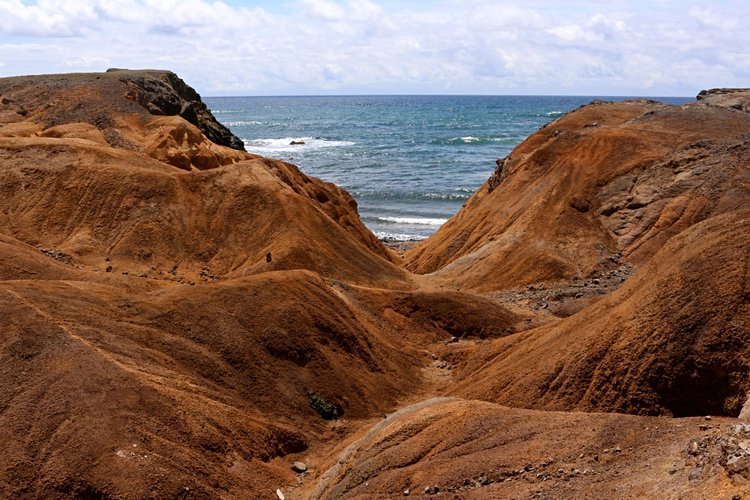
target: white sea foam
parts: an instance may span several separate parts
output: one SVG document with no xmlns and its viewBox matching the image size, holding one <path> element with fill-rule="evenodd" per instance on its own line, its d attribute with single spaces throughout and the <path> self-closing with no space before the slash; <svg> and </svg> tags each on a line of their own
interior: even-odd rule
<svg viewBox="0 0 750 500">
<path fill-rule="evenodd" d="M 434 226 L 439 226 L 445 223 L 449 219 L 435 218 L 429 218 L 407 217 L 392 217 L 378 217 L 378 220 L 386 222 L 389 222 L 401 224 L 421 225 Z"/>
<path fill-rule="evenodd" d="M 485 137 L 465 136 L 460 137 L 453 137 L 449 139 L 434 139 L 430 142 L 433 144 L 453 145 L 468 144 L 488 144 L 496 142 L 502 142 L 508 140 L 508 138 L 498 137 Z"/>
<path fill-rule="evenodd" d="M 412 241 L 423 240 L 427 238 L 427 236 L 421 235 L 408 234 L 400 233 L 394 233 L 386 231 L 376 231 L 375 234 L 380 240 L 391 241 Z"/>
<path fill-rule="evenodd" d="M 230 121 L 224 122 L 224 126 L 225 125 L 229 127 L 235 127 L 253 125 L 262 125 L 262 122 L 258 121 L 246 121 L 241 120 L 237 121 Z"/>
<path fill-rule="evenodd" d="M 564 114 L 564 112 L 560 111 L 551 111 L 544 114 L 547 116 L 556 116 Z"/>
<path fill-rule="evenodd" d="M 243 139 L 248 152 L 268 153 L 269 152 L 298 152 L 313 149 L 349 146 L 356 144 L 350 141 L 340 141 L 311 137 L 286 137 L 288 138 L 268 139 Z M 305 144 L 290 144 L 293 142 L 302 142 Z"/>
</svg>

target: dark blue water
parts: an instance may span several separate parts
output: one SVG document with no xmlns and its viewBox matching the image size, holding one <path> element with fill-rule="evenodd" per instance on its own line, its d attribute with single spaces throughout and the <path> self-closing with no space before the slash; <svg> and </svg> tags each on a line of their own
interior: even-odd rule
<svg viewBox="0 0 750 500">
<path fill-rule="evenodd" d="M 358 200 L 361 219 L 378 237 L 398 240 L 426 238 L 458 210 L 469 197 L 493 172 L 496 160 L 506 155 L 520 142 L 543 125 L 570 110 L 590 101 L 595 97 L 543 96 L 334 96 L 328 97 L 218 97 L 204 99 L 217 118 L 245 141 L 247 151 L 295 163 L 305 173 L 333 182 L 345 188 Z M 667 103 L 685 103 L 693 98 L 660 98 Z M 303 145 L 291 145 L 291 141 L 303 141 Z"/>
</svg>

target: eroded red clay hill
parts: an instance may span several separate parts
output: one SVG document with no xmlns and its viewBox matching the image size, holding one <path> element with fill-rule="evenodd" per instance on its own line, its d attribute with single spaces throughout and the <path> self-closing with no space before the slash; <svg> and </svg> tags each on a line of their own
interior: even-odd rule
<svg viewBox="0 0 750 500">
<path fill-rule="evenodd" d="M 643 496 L 729 497 L 745 492 L 750 476 L 749 430 L 735 424 L 747 394 L 750 290 L 748 141 L 750 126 L 745 92 L 714 91 L 701 95 L 706 104 L 672 107 L 652 102 L 593 103 L 555 121 L 520 145 L 454 219 L 402 259 L 383 246 L 359 221 L 354 200 L 341 188 L 304 175 L 293 165 L 244 153 L 241 142 L 215 120 L 192 89 L 170 72 L 117 70 L 105 73 L 0 79 L 0 300 L 0 494 L 5 497 L 168 498 L 274 498 L 278 487 L 287 498 L 371 498 L 443 493 L 461 498 Z M 670 415 L 730 415 L 714 421 L 568 412 L 575 410 Z M 297 475 L 289 465 L 302 458 L 309 471 Z"/>
<path fill-rule="evenodd" d="M 519 145 L 508 157 L 498 161 L 497 170 L 460 211 L 428 241 L 407 253 L 407 267 L 418 273 L 434 273 L 454 285 L 481 291 L 503 290 L 540 281 L 582 279 L 616 268 L 621 258 L 637 267 L 649 260 L 669 238 L 701 220 L 748 205 L 750 115 L 728 107 L 700 105 L 668 106 L 651 101 L 629 101 L 621 103 L 594 102 L 554 121 Z"/>
</svg>

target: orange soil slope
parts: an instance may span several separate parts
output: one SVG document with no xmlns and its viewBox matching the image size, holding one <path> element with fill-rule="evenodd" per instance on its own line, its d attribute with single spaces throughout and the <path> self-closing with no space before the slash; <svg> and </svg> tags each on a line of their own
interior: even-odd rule
<svg viewBox="0 0 750 500">
<path fill-rule="evenodd" d="M 143 108 L 124 97 L 133 82 L 146 77 L 159 83 L 171 73 L 117 71 L 109 74 L 0 79 L 0 95 L 5 103 L 5 125 L 0 128 L 0 194 L 0 230 L 36 246 L 57 249 L 88 266 L 106 267 L 104 259 L 109 259 L 115 271 L 194 277 L 199 273 L 234 276 L 276 269 L 309 269 L 340 278 L 370 282 L 406 280 L 405 274 L 392 264 L 393 256 L 358 220 L 354 199 L 339 187 L 309 178 L 293 166 L 213 144 L 197 128 L 179 117 L 150 116 Z M 154 127 L 169 135 L 186 128 L 191 130 L 195 140 L 156 147 L 150 156 L 149 135 Z M 195 143 L 218 158 L 213 168 L 200 171 L 190 167 L 190 158 L 203 154 Z M 173 166 L 159 154 L 176 148 L 187 163 L 187 170 Z M 44 128 L 66 119 L 87 120 Z M 91 141 L 93 132 L 110 140 Z M 272 262 L 266 263 L 266 253 L 271 252 Z M 26 95 L 37 89 L 34 100 Z"/>
<path fill-rule="evenodd" d="M 317 448 L 348 428 L 345 421 L 380 415 L 421 390 L 421 368 L 433 361 L 424 345 L 458 336 L 497 337 L 518 330 L 517 317 L 489 300 L 478 307 L 470 298 L 423 291 L 411 298 L 412 278 L 394 263 L 395 257 L 360 223 L 352 196 L 336 186 L 305 176 L 295 166 L 218 145 L 203 136 L 209 116 L 194 124 L 151 104 L 181 100 L 183 92 L 171 73 L 118 71 L 104 74 L 27 77 L 0 80 L 0 310 L 0 408 L 0 440 L 6 449 L 0 461 L 0 495 L 7 497 L 251 497 L 293 477 L 285 457 Z M 344 420 L 331 426 L 316 411 L 334 409 Z M 463 310 L 474 319 L 467 325 L 453 322 L 452 313 Z M 199 108 L 197 103 L 185 100 L 177 110 Z M 130 93 L 134 87 L 153 94 Z"/>
<path fill-rule="evenodd" d="M 514 151 L 460 213 L 432 238 L 405 255 L 408 268 L 429 276 L 414 275 L 360 223 L 354 200 L 343 189 L 302 174 L 295 166 L 242 152 L 242 143 L 214 119 L 193 90 L 170 72 L 117 70 L 105 73 L 0 79 L 0 409 L 0 496 L 118 498 L 272 498 L 280 485 L 291 498 L 352 496 L 385 498 L 436 483 L 458 497 L 649 495 L 662 491 L 699 496 L 741 492 L 750 475 L 749 432 L 715 428 L 690 445 L 696 422 L 652 417 L 556 413 L 504 408 L 496 402 L 530 408 L 687 415 L 739 413 L 748 390 L 748 146 L 750 120 L 738 93 L 712 92 L 703 97 L 707 104 L 672 107 L 645 101 L 585 106 L 536 133 Z M 617 266 L 636 267 L 636 274 L 608 297 L 587 299 L 565 312 L 528 309 L 516 295 L 498 296 L 503 290 L 541 281 L 547 286 L 599 275 Z M 488 400 L 429 400 L 387 417 L 404 405 L 440 394 Z M 295 475 L 288 465 L 297 458 L 312 459 L 310 473 Z M 597 450 L 616 446 L 624 453 L 605 456 Z M 340 419 L 328 422 L 318 414 L 335 410 Z M 573 431 L 589 426 L 594 436 Z"/>
<path fill-rule="evenodd" d="M 529 498 L 731 498 L 749 493 L 733 465 L 727 465 L 727 459 L 739 449 L 737 443 L 747 438 L 750 428 L 720 420 L 707 424 L 701 419 L 668 419 L 625 415 L 543 412 L 509 408 L 484 402 L 437 398 L 408 407 L 377 424 L 339 454 L 334 465 L 322 474 L 316 486 L 293 498 L 323 498 L 382 499 L 398 497 L 480 499 Z"/>
<path fill-rule="evenodd" d="M 649 100 L 618 103 L 596 102 L 579 108 L 536 132 L 499 163 L 496 171 L 460 211 L 429 240 L 406 253 L 407 268 L 419 273 L 431 273 L 454 286 L 481 291 L 500 290 L 537 282 L 589 277 L 614 268 L 621 257 L 637 267 L 644 263 L 672 236 L 703 219 L 748 205 L 750 166 L 747 137 L 750 132 L 750 115 L 730 108 L 700 104 L 666 106 Z"/>
<path fill-rule="evenodd" d="M 739 415 L 750 389 L 750 209 L 709 218 L 673 238 L 637 273 L 618 290 L 578 314 L 553 324 L 496 341 L 476 352 L 459 377 L 461 381 L 452 392 L 468 397 L 476 397 L 514 406 L 543 409 L 601 411 L 677 415 Z"/>
</svg>

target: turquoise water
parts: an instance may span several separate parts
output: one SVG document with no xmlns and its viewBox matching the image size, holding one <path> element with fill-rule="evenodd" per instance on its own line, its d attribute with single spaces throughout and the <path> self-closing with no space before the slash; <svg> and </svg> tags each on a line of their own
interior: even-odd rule
<svg viewBox="0 0 750 500">
<path fill-rule="evenodd" d="M 317 96 L 312 97 L 216 97 L 203 99 L 217 118 L 243 140 L 248 151 L 293 163 L 306 173 L 345 187 L 357 199 L 361 219 L 379 238 L 395 240 L 425 239 L 458 210 L 469 197 L 493 172 L 496 160 L 508 154 L 514 146 L 545 124 L 572 109 L 591 101 L 595 97 L 546 96 Z M 656 98 L 668 103 L 683 103 L 693 98 Z M 301 141 L 305 144 L 291 145 L 291 141 Z"/>
</svg>

